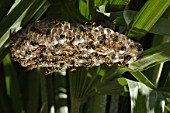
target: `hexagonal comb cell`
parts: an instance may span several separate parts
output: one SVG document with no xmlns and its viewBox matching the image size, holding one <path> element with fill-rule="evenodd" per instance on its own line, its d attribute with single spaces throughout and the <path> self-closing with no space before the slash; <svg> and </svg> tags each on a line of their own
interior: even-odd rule
<svg viewBox="0 0 170 113">
<path fill-rule="evenodd" d="M 81 66 L 90 67 L 94 66 L 98 66 L 101 64 L 105 63 L 111 66 L 115 64 L 119 64 L 123 66 L 127 65 L 131 63 L 137 59 L 140 55 L 142 49 L 141 45 L 128 38 L 124 35 L 114 31 L 109 28 L 104 28 L 102 25 L 96 26 L 91 25 L 75 24 L 63 21 L 51 20 L 45 19 L 36 22 L 27 26 L 26 28 L 21 30 L 13 35 L 11 39 L 11 56 L 14 61 L 18 61 L 22 66 L 31 69 L 39 67 L 43 67 L 47 69 L 52 72 L 58 71 L 60 72 L 69 69 L 75 68 Z"/>
</svg>

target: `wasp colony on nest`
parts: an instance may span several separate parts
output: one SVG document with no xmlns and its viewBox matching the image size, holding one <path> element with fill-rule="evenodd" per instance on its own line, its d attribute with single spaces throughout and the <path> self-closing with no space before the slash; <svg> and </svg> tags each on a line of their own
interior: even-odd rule
<svg viewBox="0 0 170 113">
<path fill-rule="evenodd" d="M 128 38 L 124 35 L 114 31 L 109 28 L 105 28 L 101 26 L 74 24 L 67 22 L 63 21 L 49 20 L 40 20 L 30 25 L 25 29 L 21 30 L 12 36 L 11 43 L 11 56 L 14 61 L 18 61 L 22 66 L 31 69 L 39 67 L 43 67 L 47 68 L 49 72 L 59 71 L 59 72 L 63 71 L 67 69 L 72 69 L 81 66 L 90 67 L 94 66 L 98 66 L 101 64 L 105 63 L 111 66 L 117 63 L 121 65 L 127 65 L 131 63 L 138 58 L 142 50 L 141 45 Z"/>
</svg>

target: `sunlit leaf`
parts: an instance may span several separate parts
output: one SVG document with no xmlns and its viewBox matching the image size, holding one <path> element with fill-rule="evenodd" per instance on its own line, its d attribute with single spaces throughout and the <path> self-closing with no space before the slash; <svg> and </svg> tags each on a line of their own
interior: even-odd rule
<svg viewBox="0 0 170 113">
<path fill-rule="evenodd" d="M 14 112 L 21 112 L 23 108 L 23 106 L 21 105 L 23 105 L 22 101 L 21 94 L 17 78 L 16 77 L 16 72 L 14 68 L 14 67 L 11 62 L 10 56 L 8 53 L 3 60 L 4 70 L 7 89 L 6 88 L 8 96 L 11 97 L 11 103 L 9 103 L 13 106 L 15 106 L 14 110 L 13 108 Z"/>
<path fill-rule="evenodd" d="M 143 83 L 149 87 L 155 89 L 156 88 L 152 82 L 141 72 L 139 71 L 135 71 L 137 72 L 130 71 L 130 72 L 139 82 Z"/>
<path fill-rule="evenodd" d="M 165 43 L 167 44 L 163 44 L 159 46 L 154 47 L 143 52 L 140 58 L 136 61 L 129 65 L 129 69 L 130 68 L 134 70 L 145 70 L 156 65 L 162 63 L 160 62 L 165 62 L 170 60 L 170 43 Z"/>
<path fill-rule="evenodd" d="M 131 113 L 163 113 L 164 111 L 164 107 L 165 107 L 162 103 L 163 101 L 164 103 L 165 99 L 162 94 L 148 87 L 144 84 L 139 82 L 136 82 L 129 80 L 126 79 L 128 83 L 130 95 L 131 101 Z"/>
<path fill-rule="evenodd" d="M 157 21 L 164 12 L 169 6 L 170 4 L 170 0 L 148 0 L 142 8 L 137 14 L 134 19 L 134 20 L 131 24 L 130 28 L 127 31 L 128 36 L 131 37 L 140 37 L 145 35 L 147 31 L 148 33 L 149 31 Z M 158 8 L 159 7 L 161 8 Z"/>
</svg>

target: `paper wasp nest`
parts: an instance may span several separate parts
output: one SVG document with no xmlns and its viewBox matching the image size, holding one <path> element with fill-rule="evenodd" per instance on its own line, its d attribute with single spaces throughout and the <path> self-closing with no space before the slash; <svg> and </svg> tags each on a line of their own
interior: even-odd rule
<svg viewBox="0 0 170 113">
<path fill-rule="evenodd" d="M 101 26 L 90 25 L 74 24 L 67 22 L 63 21 L 49 20 L 41 20 L 34 23 L 30 25 L 25 29 L 21 30 L 12 36 L 11 43 L 11 56 L 14 61 L 18 61 L 22 66 L 31 69 L 39 67 L 43 67 L 47 68 L 49 72 L 59 71 L 63 71 L 66 69 L 75 69 L 76 67 L 83 66 L 87 67 L 98 66 L 101 64 L 105 63 L 111 66 L 117 63 L 121 65 L 127 65 L 131 63 L 138 58 L 142 50 L 141 45 L 128 38 L 124 35 L 114 31 L 109 28 L 105 28 Z"/>
</svg>

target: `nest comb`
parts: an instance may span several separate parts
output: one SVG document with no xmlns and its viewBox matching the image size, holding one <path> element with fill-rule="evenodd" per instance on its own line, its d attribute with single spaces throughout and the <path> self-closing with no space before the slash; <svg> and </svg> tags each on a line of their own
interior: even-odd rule
<svg viewBox="0 0 170 113">
<path fill-rule="evenodd" d="M 44 19 L 36 22 L 27 26 L 26 28 L 21 30 L 13 35 L 10 42 L 11 44 L 11 56 L 14 61 L 18 61 L 22 67 L 26 67 L 30 70 L 35 68 L 40 67 L 46 68 L 48 72 L 54 72 L 58 71 L 59 72 L 63 71 L 67 69 L 75 69 L 80 66 L 89 67 L 98 66 L 101 64 L 105 63 L 111 66 L 117 64 L 124 66 L 129 64 L 136 60 L 140 55 L 142 49 L 141 45 L 128 38 L 124 35 L 114 31 L 109 28 L 104 28 L 102 25 L 96 26 L 97 25 L 75 24 L 64 21 L 61 21 Z"/>
</svg>

